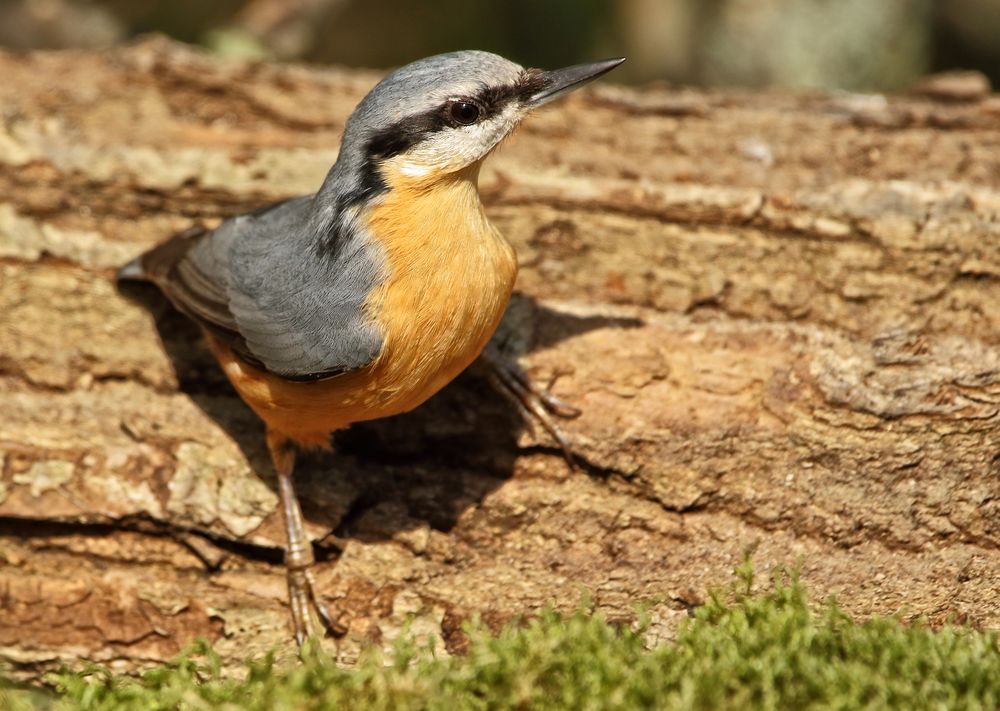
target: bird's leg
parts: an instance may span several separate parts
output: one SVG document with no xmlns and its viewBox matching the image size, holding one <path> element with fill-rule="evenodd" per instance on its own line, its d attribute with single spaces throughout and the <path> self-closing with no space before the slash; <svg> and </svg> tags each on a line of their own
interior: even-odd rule
<svg viewBox="0 0 1000 711">
<path fill-rule="evenodd" d="M 495 388 L 513 403 L 524 420 L 530 425 L 537 422 L 549 433 L 562 449 L 565 458 L 571 466 L 576 466 L 570 445 L 554 417 L 573 418 L 580 415 L 581 411 L 558 398 L 536 383 L 532 379 L 513 359 L 505 357 L 493 345 L 487 345 L 480 357 L 487 369 L 487 376 Z"/>
<path fill-rule="evenodd" d="M 277 475 L 279 492 L 287 539 L 285 562 L 289 601 L 296 640 L 300 647 L 308 637 L 315 635 L 317 629 L 316 616 L 325 630 L 333 635 L 342 635 L 346 630 L 331 617 L 327 608 L 318 602 L 315 592 L 315 581 L 311 567 L 314 562 L 312 545 L 306 534 L 300 506 L 293 487 L 292 477 L 295 460 L 295 452 L 291 443 L 283 436 L 273 431 L 268 431 L 267 441 Z"/>
</svg>

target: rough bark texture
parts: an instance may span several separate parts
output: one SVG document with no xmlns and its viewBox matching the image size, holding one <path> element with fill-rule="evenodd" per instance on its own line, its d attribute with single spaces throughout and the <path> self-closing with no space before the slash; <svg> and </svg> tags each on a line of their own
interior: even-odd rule
<svg viewBox="0 0 1000 711">
<path fill-rule="evenodd" d="M 536 376 L 585 413 L 565 426 L 585 466 L 572 472 L 546 437 L 533 435 L 481 378 L 469 373 L 415 413 L 338 434 L 335 454 L 308 457 L 297 478 L 319 557 L 319 590 L 350 631 L 333 649 L 348 663 L 365 643 L 388 644 L 406 621 L 451 652 L 462 649 L 461 621 L 476 613 L 493 624 L 544 606 L 573 607 L 585 589 L 611 617 L 629 618 L 637 601 L 653 602 L 654 634 L 665 635 L 750 551 L 759 573 L 796 562 L 817 597 L 833 594 L 858 618 L 880 612 L 1000 627 L 1000 349 L 1000 98 L 935 91 L 908 98 L 681 92 L 597 86 L 533 117 L 489 164 L 481 183 L 490 214 L 520 250 L 522 293 L 505 325 L 506 345 Z M 211 639 L 229 664 L 272 648 L 292 652 L 279 549 L 282 536 L 260 425 L 225 383 L 190 326 L 151 291 L 123 299 L 111 283 L 115 266 L 176 231 L 315 188 L 334 159 L 345 117 L 377 77 L 374 73 L 224 62 L 159 39 L 104 53 L 0 54 L 0 611 L 0 656 L 10 673 L 27 678 L 80 658 L 132 669 L 168 658 L 200 635 Z"/>
</svg>

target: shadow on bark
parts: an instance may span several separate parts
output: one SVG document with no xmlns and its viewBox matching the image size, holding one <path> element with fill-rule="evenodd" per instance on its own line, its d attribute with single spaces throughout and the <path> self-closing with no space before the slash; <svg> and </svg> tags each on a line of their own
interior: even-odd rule
<svg viewBox="0 0 1000 711">
<path fill-rule="evenodd" d="M 513 474 L 518 451 L 517 440 L 527 424 L 511 403 L 494 389 L 477 363 L 416 410 L 390 418 L 358 423 L 333 435 L 331 451 L 300 452 L 295 471 L 296 485 L 305 519 L 332 532 L 316 543 L 318 560 L 336 557 L 346 540 L 380 541 L 425 524 L 447 533 L 466 510 L 476 506 Z M 265 445 L 263 424 L 233 390 L 204 343 L 196 325 L 174 309 L 154 285 L 127 282 L 118 286 L 121 293 L 151 311 L 163 348 L 170 358 L 180 390 L 236 442 L 253 470 L 274 490 L 277 481 Z M 595 329 L 611 326 L 633 328 L 642 325 L 638 319 L 575 316 L 538 305 L 528 297 L 516 294 L 495 337 L 500 351 L 512 358 Z"/>
</svg>

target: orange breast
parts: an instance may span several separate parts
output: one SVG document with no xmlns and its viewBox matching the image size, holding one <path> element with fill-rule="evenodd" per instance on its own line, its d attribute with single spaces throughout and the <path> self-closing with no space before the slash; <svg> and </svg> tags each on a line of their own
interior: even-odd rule
<svg viewBox="0 0 1000 711">
<path fill-rule="evenodd" d="M 389 175 L 390 192 L 369 213 L 369 229 L 385 248 L 388 271 L 385 281 L 369 298 L 366 310 L 381 327 L 385 345 L 376 361 L 362 370 L 315 383 L 291 383 L 247 365 L 217 341 L 212 344 L 225 372 L 244 400 L 275 430 L 304 445 L 324 444 L 330 432 L 354 422 L 397 414 L 415 408 L 456 376 L 477 357 L 500 321 L 518 272 L 514 249 L 485 218 L 476 184 L 478 167 L 432 180 L 415 181 Z"/>
</svg>

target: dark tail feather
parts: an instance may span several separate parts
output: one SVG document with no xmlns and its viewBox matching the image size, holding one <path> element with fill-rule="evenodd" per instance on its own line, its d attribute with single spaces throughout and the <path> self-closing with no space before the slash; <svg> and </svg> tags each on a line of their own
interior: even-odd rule
<svg viewBox="0 0 1000 711">
<path fill-rule="evenodd" d="M 117 274 L 117 281 L 140 281 L 151 282 L 159 284 L 181 259 L 188 250 L 202 237 L 210 233 L 205 227 L 199 224 L 181 232 L 153 247 L 120 268 Z"/>
<path fill-rule="evenodd" d="M 142 254 L 121 267 L 117 273 L 116 278 L 119 281 L 148 281 L 148 276 L 142 264 Z"/>
</svg>

